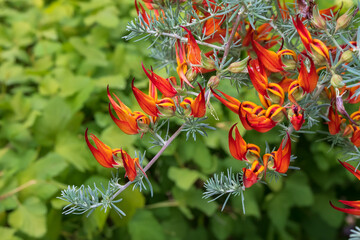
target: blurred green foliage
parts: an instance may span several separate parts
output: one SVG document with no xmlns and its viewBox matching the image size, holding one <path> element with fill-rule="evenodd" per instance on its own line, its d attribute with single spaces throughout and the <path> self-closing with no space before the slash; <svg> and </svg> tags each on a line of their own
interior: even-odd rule
<svg viewBox="0 0 360 240">
<path fill-rule="evenodd" d="M 209 123 L 219 128 L 215 131 L 209 131 L 207 138 L 198 138 L 196 144 L 182 136 L 169 148 L 150 171 L 149 176 L 154 188 L 155 196 L 128 189 L 120 196 L 124 199 L 118 206 L 128 214 L 122 219 L 113 211 L 104 213 L 98 210 L 89 217 L 73 215 L 65 216 L 61 214 L 65 203 L 56 198 L 65 186 L 106 182 L 111 175 L 111 170 L 102 168 L 94 159 L 84 142 L 84 132 L 87 127 L 110 147 L 122 147 L 132 155 L 135 150 L 147 150 L 148 159 L 159 149 L 149 149 L 149 137 L 127 136 L 115 126 L 108 115 L 107 84 L 128 105 L 135 109 L 139 109 L 134 98 L 130 93 L 130 81 L 135 76 L 137 87 L 146 87 L 147 82 L 141 68 L 141 61 L 150 63 L 146 57 L 149 53 L 145 47 L 148 43 L 125 43 L 121 38 L 126 34 L 124 25 L 136 15 L 133 0 L 95 0 L 89 1 L 59 0 L 55 1 L 37 0 L 10 1 L 0 0 L 0 200 L 0 235 L 2 240 L 35 239 L 127 239 L 141 240 L 174 239 L 269 239 L 327 239 L 343 239 L 343 230 L 348 230 L 344 222 L 344 214 L 333 210 L 327 201 L 340 199 L 357 200 L 360 184 L 336 162 L 338 149 L 330 150 L 328 143 L 316 142 L 319 138 L 313 135 L 301 136 L 293 152 L 298 158 L 294 165 L 300 167 L 302 171 L 290 171 L 289 175 L 277 182 L 270 182 L 266 185 L 257 184 L 246 191 L 246 215 L 242 214 L 241 198 L 232 199 L 223 212 L 219 212 L 224 199 L 209 203 L 202 198 L 202 184 L 209 176 L 230 167 L 235 171 L 240 171 L 244 164 L 229 157 L 227 138 L 229 126 L 238 121 L 237 117 L 217 102 L 213 104 L 220 121 L 215 120 L 209 113 Z M 265 134 L 250 131 L 246 133 L 246 142 L 260 143 L 263 150 L 267 141 L 271 147 L 277 147 L 281 139 L 275 131 Z M 249 93 L 243 92 L 239 93 L 227 83 L 221 84 L 220 89 L 226 89 L 228 94 L 242 99 L 254 97 Z"/>
</svg>

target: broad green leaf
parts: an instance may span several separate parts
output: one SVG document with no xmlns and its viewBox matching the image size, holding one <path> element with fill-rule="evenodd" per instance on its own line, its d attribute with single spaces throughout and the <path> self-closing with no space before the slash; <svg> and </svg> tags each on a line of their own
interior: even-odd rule
<svg viewBox="0 0 360 240">
<path fill-rule="evenodd" d="M 93 65 L 100 66 L 106 66 L 107 64 L 106 57 L 104 53 L 98 49 L 95 48 L 91 46 L 86 45 L 86 44 L 82 39 L 77 37 L 74 37 L 70 39 L 70 41 L 71 45 L 82 55 L 87 59 L 88 63 Z"/>
<path fill-rule="evenodd" d="M 127 215 L 124 217 L 120 218 L 118 214 L 113 210 L 111 212 L 111 217 L 114 222 L 117 226 L 127 226 L 131 220 L 132 220 L 133 216 L 137 210 L 143 208 L 145 204 L 145 198 L 142 193 L 137 190 L 132 190 L 132 186 L 130 186 L 130 187 L 123 191 L 117 198 L 118 199 L 122 198 L 121 199 L 123 200 L 115 205 L 122 210 Z"/>
<path fill-rule="evenodd" d="M 333 209 L 328 202 L 329 202 L 331 199 L 333 203 L 335 203 L 334 198 L 329 195 L 322 194 L 320 195 L 316 195 L 315 198 L 315 202 L 313 206 L 314 213 L 315 212 L 317 212 L 324 222 L 325 222 L 329 225 L 334 228 L 336 228 L 340 227 L 343 222 L 344 218 L 344 213 L 334 210 Z"/>
<path fill-rule="evenodd" d="M 39 40 L 41 41 L 38 41 L 34 48 L 34 55 L 37 57 L 41 57 L 51 55 L 57 52 L 61 49 L 61 44 L 55 41 L 43 40 Z"/>
<path fill-rule="evenodd" d="M 111 75 L 99 78 L 98 80 L 97 78 L 95 85 L 99 88 L 103 88 L 105 89 L 108 85 L 111 86 L 112 89 L 115 88 L 123 90 L 126 86 L 126 79 L 125 79 L 123 74 L 120 74 L 116 75 Z"/>
<path fill-rule="evenodd" d="M 36 140 L 42 144 L 48 146 L 53 144 L 55 139 L 56 135 L 61 132 L 65 129 L 67 124 L 70 120 L 72 116 L 71 110 L 67 104 L 59 96 L 50 100 L 45 107 L 42 115 L 36 119 L 33 129 Z"/>
<path fill-rule="evenodd" d="M 217 168 L 217 163 L 216 159 L 212 157 L 209 150 L 206 146 L 202 141 L 198 140 L 197 142 L 196 140 L 196 146 L 195 150 L 193 154 L 193 160 L 201 169 L 203 173 L 209 174 L 214 172 Z"/>
<path fill-rule="evenodd" d="M 169 171 L 168 172 L 168 177 L 175 182 L 176 185 L 181 189 L 185 190 L 189 190 L 190 188 L 200 176 L 200 173 L 194 170 L 192 170 L 184 168 L 170 167 Z"/>
<path fill-rule="evenodd" d="M 150 211 L 146 210 L 140 210 L 139 208 L 129 223 L 128 228 L 132 240 L 166 240 L 163 230 L 161 226 L 157 220 Z"/>
<path fill-rule="evenodd" d="M 101 142 L 102 141 L 113 149 L 116 148 L 121 148 L 125 150 L 127 152 L 133 157 L 134 157 L 135 149 L 133 145 L 134 143 L 138 138 L 138 136 L 134 135 L 128 135 L 124 133 L 113 123 L 103 131 L 100 137 Z"/>
<path fill-rule="evenodd" d="M 22 232 L 31 237 L 39 238 L 45 235 L 46 231 L 46 206 L 37 198 L 32 197 L 25 200 L 25 202 L 19 205 L 17 209 L 9 214 L 9 225 L 14 228 Z"/>
<path fill-rule="evenodd" d="M 2 62 L 1 66 L 0 67 L 0 81 L 6 84 L 7 85 L 24 82 L 25 80 L 24 72 L 24 68 L 20 65 L 15 64 L 9 61 L 10 62 Z"/>
<path fill-rule="evenodd" d="M 275 195 L 271 194 L 272 195 L 268 195 L 268 197 L 272 196 L 272 197 L 268 204 L 266 205 L 267 213 L 272 223 L 277 229 L 279 231 L 283 231 L 285 228 L 290 212 L 290 208 L 289 197 L 286 193 L 281 192 Z"/>
<path fill-rule="evenodd" d="M 314 201 L 314 197 L 310 187 L 309 187 L 307 178 L 305 174 L 300 173 L 296 173 L 287 178 L 286 181 L 284 190 L 291 199 L 292 199 L 292 203 L 293 203 L 297 206 L 301 207 L 308 206 L 312 205 Z"/>
<path fill-rule="evenodd" d="M 57 176 L 62 172 L 65 170 L 68 165 L 63 157 L 56 153 L 52 152 L 50 152 L 45 156 L 35 162 L 25 170 L 34 172 L 36 177 L 39 179 L 50 179 Z"/>
<path fill-rule="evenodd" d="M 171 208 L 170 216 L 166 217 L 167 220 L 161 222 L 162 227 L 167 238 L 178 240 L 186 239 L 186 237 L 190 228 L 187 221 L 183 216 L 180 211 L 176 210 L 178 209 Z"/>
<path fill-rule="evenodd" d="M 43 238 L 50 240 L 56 240 L 60 238 L 61 232 L 63 230 L 62 217 L 61 211 L 57 210 L 51 209 L 48 214 L 47 217 L 47 229 L 52 229 L 49 231 L 47 231 L 46 236 Z"/>
<path fill-rule="evenodd" d="M 96 22 L 105 27 L 112 28 L 114 28 L 118 26 L 119 22 L 118 15 L 117 17 L 118 12 L 116 8 L 114 7 L 108 7 L 104 9 L 97 13 L 96 18 Z"/>
<path fill-rule="evenodd" d="M 178 188 L 173 188 L 172 191 L 174 197 L 181 207 L 189 207 L 196 208 L 200 210 L 206 214 L 208 216 L 212 216 L 216 211 L 218 207 L 217 203 L 215 202 L 208 202 L 208 200 L 203 198 L 201 190 L 193 187 L 188 190 L 184 191 L 182 189 Z"/>
<path fill-rule="evenodd" d="M 39 93 L 45 96 L 49 96 L 54 95 L 58 92 L 59 87 L 60 87 L 58 82 L 53 78 L 48 76 L 47 76 L 40 82 L 39 87 Z"/>
<path fill-rule="evenodd" d="M 109 208 L 105 213 L 104 210 L 99 207 L 88 217 L 85 217 L 84 221 L 85 231 L 87 231 L 90 233 L 95 230 L 102 232 L 105 225 L 108 217 L 110 212 Z"/>
<path fill-rule="evenodd" d="M 86 145 L 83 136 L 76 136 L 68 132 L 64 132 L 57 135 L 55 146 L 55 152 L 61 156 L 80 171 L 84 171 L 89 168 L 89 161 L 97 161 L 94 159 L 87 159 L 91 156 L 89 153 Z"/>
<path fill-rule="evenodd" d="M 210 220 L 212 234 L 216 237 L 216 239 L 222 240 L 226 239 L 231 235 L 234 225 L 234 223 L 229 216 L 225 215 L 221 213 L 217 213 L 217 214 L 213 216 Z"/>
<path fill-rule="evenodd" d="M 4 227 L 0 226 L 0 235 L 2 240 L 17 240 L 21 238 L 16 237 L 15 234 L 16 230 L 12 228 Z"/>
</svg>

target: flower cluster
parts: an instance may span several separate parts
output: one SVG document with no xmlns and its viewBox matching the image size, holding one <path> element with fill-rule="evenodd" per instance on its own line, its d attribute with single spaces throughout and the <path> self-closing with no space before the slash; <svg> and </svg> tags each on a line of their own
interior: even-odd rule
<svg viewBox="0 0 360 240">
<path fill-rule="evenodd" d="M 172 59 L 165 61 L 173 63 L 174 76 L 168 78 L 158 75 L 152 67 L 147 67 L 142 64 L 142 68 L 149 81 L 147 94 L 137 88 L 135 78 L 131 84 L 132 92 L 142 111 L 133 111 L 107 88 L 109 102 L 109 114 L 116 125 L 126 134 L 150 134 L 156 137 L 160 121 L 172 118 L 178 118 L 184 123 L 172 138 L 162 140 L 160 153 L 143 169 L 137 158 L 132 159 L 122 148 L 112 149 L 92 135 L 96 148 L 89 142 L 86 130 L 85 136 L 86 142 L 97 161 L 103 166 L 109 168 L 124 167 L 129 180 L 134 181 L 138 173 L 147 170 L 177 135 L 181 131 L 192 131 L 203 126 L 201 122 L 212 102 L 219 101 L 234 114 L 238 116 L 238 123 L 234 123 L 229 131 L 228 138 L 229 150 L 232 156 L 246 165 L 242 170 L 239 182 L 243 191 L 265 178 L 267 174 L 276 174 L 283 177 L 288 172 L 292 158 L 292 135 L 309 129 L 322 117 L 328 126 L 328 136 L 341 137 L 352 149 L 360 147 L 360 109 L 349 114 L 347 109 L 353 109 L 354 104 L 360 103 L 360 84 L 350 79 L 348 74 L 352 68 L 360 65 L 360 60 L 356 56 L 360 42 L 360 29 L 356 41 L 339 42 L 329 31 L 334 34 L 348 28 L 350 20 L 356 17 L 358 9 L 341 14 L 341 6 L 336 6 L 320 10 L 315 3 L 306 4 L 306 1 L 296 1 L 295 7 L 290 8 L 281 0 L 274 1 L 275 7 L 262 8 L 260 4 L 246 5 L 247 1 L 227 3 L 215 0 L 193 1 L 160 1 L 144 0 L 145 7 L 135 0 L 135 4 L 138 15 L 137 24 L 132 23 L 133 31 L 169 40 Z M 283 137 L 281 143 L 272 151 L 262 151 L 257 144 L 246 142 L 237 127 L 241 124 L 245 130 L 262 133 L 281 130 Z M 229 78 L 242 85 L 246 85 L 257 97 L 256 101 L 250 101 L 244 97 L 238 98 L 218 89 Z M 173 7 L 177 12 L 184 6 L 190 8 L 191 13 L 182 24 L 174 24 Z M 260 11 L 266 11 L 268 22 L 254 21 L 250 9 L 256 7 Z M 348 163 L 339 162 L 359 178 L 359 173 Z M 292 28 L 285 35 L 281 23 Z M 358 203 L 342 202 L 356 208 Z M 164 31 L 164 25 L 169 28 Z"/>
</svg>

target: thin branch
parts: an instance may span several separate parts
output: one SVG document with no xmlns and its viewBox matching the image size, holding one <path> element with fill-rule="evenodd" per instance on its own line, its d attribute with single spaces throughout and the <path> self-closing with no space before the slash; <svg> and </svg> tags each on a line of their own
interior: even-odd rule
<svg viewBox="0 0 360 240">
<path fill-rule="evenodd" d="M 0 201 L 12 196 L 13 195 L 25 189 L 26 188 L 31 186 L 32 185 L 36 184 L 38 182 L 35 180 L 31 180 L 26 183 L 18 187 L 7 193 L 0 196 Z"/>
<path fill-rule="evenodd" d="M 237 15 L 237 17 L 232 29 L 232 31 L 227 42 L 226 41 L 225 48 L 223 58 L 220 67 L 221 70 L 226 61 L 227 56 L 229 53 L 232 43 L 234 37 L 238 27 L 240 23 L 242 13 L 244 8 L 242 7 L 239 11 Z"/>
<path fill-rule="evenodd" d="M 178 35 L 173 33 L 159 32 L 151 30 L 146 30 L 146 32 L 144 33 L 152 34 L 156 36 L 160 35 L 169 37 L 181 40 L 183 42 L 188 42 L 188 39 L 184 37 L 182 37 Z M 217 50 L 224 51 L 224 47 L 218 46 L 213 44 L 207 43 L 197 40 L 195 41 L 200 45 L 206 46 Z"/>
<path fill-rule="evenodd" d="M 185 125 L 184 123 L 182 126 L 180 126 L 178 130 L 168 139 L 160 150 L 153 158 L 145 167 L 145 168 L 143 169 L 145 173 L 158 159 L 161 155 L 171 143 L 181 132 Z M 111 200 L 115 199 L 118 195 L 128 187 L 130 186 L 132 182 L 130 181 L 129 181 L 118 190 L 111 198 Z"/>
</svg>

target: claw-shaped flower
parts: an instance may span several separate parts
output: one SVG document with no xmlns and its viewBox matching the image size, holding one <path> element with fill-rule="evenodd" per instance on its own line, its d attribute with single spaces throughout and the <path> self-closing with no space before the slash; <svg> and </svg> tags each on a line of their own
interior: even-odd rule
<svg viewBox="0 0 360 240">
<path fill-rule="evenodd" d="M 263 47 L 257 42 L 252 39 L 251 41 L 253 48 L 253 49 L 258 57 L 260 62 L 262 63 L 265 68 L 271 72 L 279 72 L 284 70 L 283 67 L 286 66 L 282 63 L 281 56 L 274 52 Z"/>
<path fill-rule="evenodd" d="M 113 156 L 120 152 L 122 150 L 118 149 L 112 149 L 108 146 L 99 140 L 95 135 L 91 134 L 90 135 L 90 136 L 93 140 L 96 146 L 96 148 L 91 144 L 88 138 L 88 129 L 86 129 L 85 134 L 85 139 L 88 146 L 93 155 L 99 164 L 104 167 L 109 168 L 116 168 L 122 166 L 121 163 L 119 163 L 115 161 Z"/>
<path fill-rule="evenodd" d="M 180 42 L 180 40 L 178 40 L 175 44 L 176 53 L 177 67 L 177 72 L 180 78 L 181 83 L 181 87 L 183 87 L 183 81 L 191 87 L 194 88 L 187 78 L 186 75 L 188 68 L 186 60 L 185 46 L 184 43 Z"/>
<path fill-rule="evenodd" d="M 245 188 L 249 188 L 250 187 L 257 182 L 260 178 L 259 174 L 261 174 L 264 170 L 264 166 L 260 165 L 261 164 L 257 161 L 254 161 L 251 167 L 251 169 L 243 168 L 243 183 Z"/>
<path fill-rule="evenodd" d="M 328 126 L 329 132 L 331 135 L 335 135 L 340 132 L 340 127 L 342 122 L 346 121 L 346 120 L 342 118 L 342 116 L 337 113 L 337 111 L 336 107 L 330 106 L 328 112 L 328 119 L 331 121 L 327 122 Z"/>
<path fill-rule="evenodd" d="M 278 150 L 264 155 L 263 157 L 264 165 L 265 169 L 269 168 L 274 170 L 277 172 L 282 173 L 286 173 L 288 169 L 290 164 L 291 154 L 291 140 L 289 135 L 287 132 L 287 137 L 283 139 Z M 285 147 L 284 145 L 283 147 L 285 139 L 286 141 Z"/>
<path fill-rule="evenodd" d="M 348 201 L 340 200 L 338 201 L 352 208 L 348 209 L 349 208 L 341 208 L 334 206 L 331 202 L 331 201 L 329 202 L 332 207 L 337 210 L 343 212 L 354 215 L 360 215 L 360 201 Z M 355 167 L 345 162 L 343 162 L 339 161 L 342 166 L 344 167 L 356 177 L 360 180 L 360 173 L 358 169 L 355 169 Z"/>
<path fill-rule="evenodd" d="M 139 159 L 137 158 L 131 158 L 131 156 L 129 154 L 122 150 L 121 152 L 122 162 L 123 160 L 123 165 L 125 169 L 126 173 L 125 172 L 125 177 L 129 177 L 127 178 L 131 181 L 134 181 L 137 175 L 137 172 L 136 167 L 138 167 L 144 174 L 146 177 L 145 173 L 141 167 L 139 163 Z"/>
<path fill-rule="evenodd" d="M 233 112 L 237 114 L 239 113 L 239 109 L 241 102 L 235 98 L 231 96 L 226 94 L 223 92 L 219 90 L 215 90 L 221 93 L 225 98 L 225 99 L 220 96 L 211 88 L 210 87 L 211 91 L 215 97 L 229 109 Z"/>
<path fill-rule="evenodd" d="M 201 90 L 197 97 L 194 99 L 193 99 L 189 97 L 185 98 L 183 102 L 180 103 L 180 106 L 185 109 L 191 109 L 191 111 L 190 115 L 197 118 L 200 118 L 204 116 L 206 112 L 205 92 L 205 88 L 202 88 L 200 84 L 198 84 Z"/>
<path fill-rule="evenodd" d="M 151 96 L 151 87 L 153 86 L 149 86 L 149 89 L 150 95 L 148 95 L 144 93 L 134 86 L 134 78 L 132 81 L 132 90 L 135 97 L 139 105 L 144 112 L 149 115 L 153 117 L 158 117 L 158 116 L 160 113 L 156 105 L 157 95 Z M 156 88 L 155 91 L 156 93 Z"/>
<path fill-rule="evenodd" d="M 164 96 L 167 97 L 171 98 L 175 96 L 177 93 L 176 89 L 172 86 L 175 85 L 176 85 L 176 81 L 175 77 L 171 77 L 166 79 L 156 74 L 151 70 L 149 70 L 149 73 L 145 68 L 143 64 L 142 65 L 143 69 L 145 73 L 149 79 Z"/>
<path fill-rule="evenodd" d="M 125 133 L 130 135 L 139 133 L 140 132 L 146 132 L 150 123 L 150 119 L 144 114 L 141 112 L 137 111 L 133 112 L 114 94 L 115 98 L 117 99 L 118 103 L 112 98 L 108 87 L 107 89 L 108 97 L 110 101 L 109 108 L 109 112 L 111 117 L 118 127 Z M 110 105 L 113 107 L 118 118 L 115 117 L 111 111 Z"/>
<path fill-rule="evenodd" d="M 298 80 L 300 86 L 306 93 L 310 93 L 316 88 L 318 81 L 319 76 L 318 75 L 316 71 L 315 65 L 312 59 L 310 58 L 309 57 L 310 63 L 310 71 L 308 72 L 306 67 L 303 60 L 302 62 L 301 60 L 301 65 L 299 73 Z"/>
<path fill-rule="evenodd" d="M 229 144 L 229 149 L 231 154 L 235 159 L 239 160 L 243 160 L 251 163 L 260 158 L 260 149 L 257 145 L 253 144 L 247 144 L 240 134 L 236 125 L 235 123 L 231 128 L 229 132 L 228 140 Z M 235 138 L 233 138 L 233 131 L 235 128 Z"/>
<path fill-rule="evenodd" d="M 289 117 L 292 124 L 295 130 L 298 131 L 300 130 L 302 126 L 305 121 L 303 113 L 302 114 L 303 110 L 300 106 L 293 105 L 290 111 L 289 112 Z"/>
<path fill-rule="evenodd" d="M 322 41 L 317 39 L 313 39 L 309 31 L 307 30 L 299 17 L 296 17 L 296 19 L 292 19 L 293 23 L 299 34 L 301 40 L 303 44 L 307 51 L 314 55 L 318 60 L 320 63 L 321 58 L 323 58 L 329 61 L 329 51 L 327 47 Z"/>
<path fill-rule="evenodd" d="M 282 121 L 284 114 L 284 108 L 279 105 L 275 104 L 270 106 L 266 111 L 260 106 L 259 106 L 254 103 L 247 101 L 241 103 L 239 110 L 239 117 L 243 125 L 246 130 L 251 130 L 253 129 L 259 132 L 266 132 L 270 130 L 277 125 L 278 122 Z"/>
<path fill-rule="evenodd" d="M 266 73 L 266 72 L 263 66 L 259 61 L 255 60 L 250 60 L 248 63 L 248 71 L 250 79 L 251 80 L 253 85 L 259 94 L 259 97 L 262 104 L 266 107 L 268 107 L 274 103 L 274 104 L 278 104 L 282 105 L 284 102 L 285 96 L 284 92 L 282 88 L 279 84 L 275 83 L 268 83 L 268 79 Z"/>
</svg>

